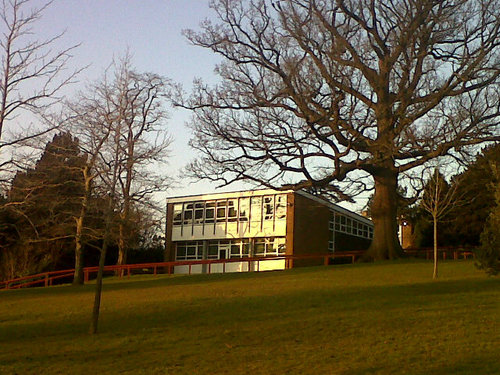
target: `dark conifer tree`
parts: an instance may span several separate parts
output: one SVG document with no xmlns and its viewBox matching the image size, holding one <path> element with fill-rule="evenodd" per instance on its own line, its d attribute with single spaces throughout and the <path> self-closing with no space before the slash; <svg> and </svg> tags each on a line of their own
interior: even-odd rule
<svg viewBox="0 0 500 375">
<path fill-rule="evenodd" d="M 54 136 L 52 140 L 46 146 L 42 155 L 33 168 L 17 173 L 13 180 L 7 199 L 3 206 L 3 216 L 5 220 L 3 227 L 4 249 L 1 262 L 11 264 L 5 271 L 7 278 L 57 268 L 58 266 L 71 267 L 75 221 L 74 217 L 80 205 L 80 201 L 83 191 L 83 184 L 81 174 L 81 168 L 85 161 L 85 157 L 80 154 L 78 140 L 67 133 L 61 133 Z"/>
</svg>

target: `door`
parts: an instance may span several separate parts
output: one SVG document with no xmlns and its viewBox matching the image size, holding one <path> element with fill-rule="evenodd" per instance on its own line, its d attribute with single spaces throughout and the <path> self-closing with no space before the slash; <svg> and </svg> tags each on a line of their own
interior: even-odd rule
<svg viewBox="0 0 500 375">
<path fill-rule="evenodd" d="M 219 244 L 218 252 L 219 258 L 220 259 L 228 259 L 230 254 L 230 245 L 228 244 Z"/>
</svg>

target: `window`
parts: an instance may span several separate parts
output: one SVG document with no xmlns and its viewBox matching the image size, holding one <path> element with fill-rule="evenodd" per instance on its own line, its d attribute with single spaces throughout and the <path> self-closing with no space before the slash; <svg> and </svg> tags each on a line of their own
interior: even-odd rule
<svg viewBox="0 0 500 375">
<path fill-rule="evenodd" d="M 264 220 L 272 220 L 274 216 L 274 197 L 272 196 L 265 196 L 264 199 L 264 204 L 263 208 L 264 214 Z"/>
<path fill-rule="evenodd" d="M 181 225 L 182 223 L 182 204 L 175 204 L 173 208 L 173 225 Z"/>
<path fill-rule="evenodd" d="M 237 206 L 236 208 L 237 201 L 233 200 L 228 200 L 228 221 L 232 222 L 237 221 Z"/>
<path fill-rule="evenodd" d="M 217 204 L 217 208 L 216 212 L 217 218 L 217 222 L 220 222 L 225 221 L 226 217 L 226 208 L 227 202 L 225 201 L 218 201 Z"/>
<path fill-rule="evenodd" d="M 331 227 L 333 225 L 335 231 L 350 234 L 355 236 L 372 239 L 373 237 L 373 227 L 355 219 L 335 212 L 333 214 L 333 222 L 330 222 L 330 230 L 332 230 Z"/>
<path fill-rule="evenodd" d="M 259 221 L 263 220 L 262 219 L 262 197 L 253 197 L 252 196 L 250 206 L 251 204 L 250 210 L 251 208 L 251 218 L 252 222 Z"/>
<path fill-rule="evenodd" d="M 259 238 L 255 239 L 254 250 L 255 252 L 255 256 L 273 256 L 285 254 L 286 249 L 285 246 L 285 237 L 270 237 L 268 238 Z"/>
<path fill-rule="evenodd" d="M 276 198 L 276 219 L 278 220 L 285 219 L 286 217 L 286 195 L 277 195 Z"/>
<path fill-rule="evenodd" d="M 212 223 L 214 222 L 215 214 L 215 202 L 211 201 L 207 202 L 206 201 L 205 216 L 205 223 Z"/>
<path fill-rule="evenodd" d="M 189 241 L 185 242 L 180 242 L 176 243 L 176 260 L 198 260 L 203 258 L 203 243 L 200 241 Z"/>
<path fill-rule="evenodd" d="M 193 216 L 193 206 L 195 206 L 191 203 L 185 205 L 183 215 L 183 223 L 184 225 L 193 223 L 192 222 Z"/>
<path fill-rule="evenodd" d="M 229 254 L 229 258 L 238 258 L 249 257 L 250 252 L 249 239 L 238 239 L 236 240 L 217 240 L 208 242 L 207 257 L 209 259 L 224 259 L 228 257 Z"/>
<path fill-rule="evenodd" d="M 231 258 L 238 258 L 249 257 L 249 241 L 248 239 L 244 239 L 242 240 L 235 240 L 231 241 L 230 259 Z"/>
<path fill-rule="evenodd" d="M 346 229 L 347 233 L 351 234 L 352 232 L 352 219 L 350 218 L 346 218 Z"/>
<path fill-rule="evenodd" d="M 242 221 L 248 221 L 249 211 L 250 202 L 250 198 L 241 198 L 239 204 L 239 220 Z"/>
<path fill-rule="evenodd" d="M 340 215 L 336 213 L 334 213 L 335 230 L 336 231 L 340 231 Z"/>
<path fill-rule="evenodd" d="M 202 224 L 203 222 L 204 204 L 203 202 L 196 202 L 194 208 L 194 220 L 195 224 Z"/>
<path fill-rule="evenodd" d="M 207 251 L 207 259 L 218 259 L 219 255 L 218 248 L 218 243 L 214 243 L 212 242 L 210 243 L 209 243 Z"/>
<path fill-rule="evenodd" d="M 334 251 L 334 242 L 335 236 L 334 225 L 335 215 L 333 212 L 332 215 L 329 221 L 329 238 L 328 249 L 330 253 L 333 253 Z"/>
<path fill-rule="evenodd" d="M 207 224 L 229 222 L 246 222 L 250 220 L 257 226 L 262 224 L 262 221 L 281 220 L 286 219 L 287 203 L 286 205 L 287 198 L 286 194 L 273 195 L 250 197 L 245 197 L 207 201 L 190 202 L 174 204 L 173 211 L 173 225 L 177 226 L 202 225 Z"/>
<path fill-rule="evenodd" d="M 352 234 L 357 236 L 358 234 L 358 222 L 354 220 L 353 221 Z"/>
<path fill-rule="evenodd" d="M 254 248 L 255 255 L 259 256 L 260 255 L 265 255 L 266 251 L 266 246 L 265 239 L 258 239 L 255 241 Z"/>
<path fill-rule="evenodd" d="M 340 231 L 343 232 L 347 232 L 346 225 L 346 217 L 342 215 L 340 215 Z"/>
</svg>

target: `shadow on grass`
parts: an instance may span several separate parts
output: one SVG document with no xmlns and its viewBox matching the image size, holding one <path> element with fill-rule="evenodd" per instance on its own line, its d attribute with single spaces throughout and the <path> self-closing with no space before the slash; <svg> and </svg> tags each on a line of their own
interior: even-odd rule
<svg viewBox="0 0 500 375">
<path fill-rule="evenodd" d="M 428 305 L 435 305 L 439 309 L 439 300 L 446 296 L 461 295 L 459 300 L 467 300 L 469 296 L 477 293 L 498 292 L 500 288 L 500 279 L 483 279 L 474 281 L 466 280 L 434 282 L 407 285 L 348 287 L 344 286 L 318 290 L 314 288 L 292 292 L 277 291 L 277 295 L 251 296 L 208 296 L 195 298 L 189 301 L 153 301 L 144 306 L 132 305 L 131 308 L 117 311 L 101 311 L 100 333 L 132 332 L 137 330 L 173 325 L 189 327 L 201 317 L 206 316 L 208 322 L 223 322 L 229 316 L 237 314 L 239 321 L 250 321 L 263 314 L 281 314 L 285 311 L 289 314 L 310 314 L 312 309 L 326 309 L 330 312 L 356 310 L 357 313 L 363 312 L 370 313 L 385 308 L 398 308 L 402 306 L 409 309 L 421 309 Z M 0 322 L 0 343 L 18 338 L 81 334 L 86 333 L 90 317 L 91 305 L 86 312 L 82 312 L 71 317 L 66 317 L 61 321 L 49 316 L 42 321 L 32 323 L 27 320 L 20 322 Z M 188 278 L 168 279 L 163 284 L 160 280 L 149 280 L 134 282 L 133 288 L 126 288 L 126 284 L 117 283 L 109 286 L 105 290 L 135 289 L 159 287 L 158 282 L 164 287 L 171 285 L 195 284 L 207 281 L 222 281 L 223 275 L 201 275 Z M 59 288 L 65 293 L 72 291 L 81 292 L 79 288 Z M 239 274 L 234 278 L 239 279 L 250 278 L 249 274 Z M 252 277 L 267 277 L 264 273 Z M 45 294 L 48 290 L 40 290 L 41 294 Z M 91 286 L 86 286 L 87 292 Z"/>
<path fill-rule="evenodd" d="M 314 273 L 318 272 L 318 267 L 308 267 L 304 268 L 294 269 L 279 271 L 243 272 L 226 273 L 198 274 L 187 275 L 181 274 L 169 275 L 165 274 L 151 275 L 134 275 L 129 278 L 125 276 L 121 278 L 114 276 L 109 276 L 104 278 L 103 290 L 108 291 L 114 290 L 156 288 L 161 288 L 176 285 L 189 285 L 204 284 L 208 282 L 227 282 L 231 280 L 238 280 L 273 277 L 288 276 L 293 273 Z M 68 294 L 79 294 L 93 292 L 95 287 L 94 279 L 84 285 L 76 285 L 64 284 L 47 288 L 42 287 L 7 290 L 1 291 L 0 294 L 4 299 L 10 299 L 24 298 L 32 296 L 45 296 L 57 294 L 61 295 Z M 142 280 L 139 278 L 146 278 Z"/>
<path fill-rule="evenodd" d="M 388 266 L 413 265 L 421 263 L 426 263 L 431 264 L 429 260 L 415 259 L 410 258 L 386 261 L 370 262 L 360 262 L 353 264 L 342 264 L 325 266 L 300 267 L 287 270 L 279 271 L 245 272 L 202 274 L 185 275 L 181 274 L 169 275 L 165 274 L 151 275 L 133 275 L 129 279 L 126 275 L 122 278 L 110 276 L 104 278 L 104 285 L 103 287 L 105 291 L 131 289 L 158 288 L 162 288 L 175 285 L 193 285 L 210 282 L 227 282 L 233 280 L 240 280 L 271 277 L 274 278 L 287 277 L 295 275 L 323 272 L 348 271 L 352 271 L 356 268 L 363 268 L 377 266 Z M 85 285 L 74 286 L 67 284 L 60 285 L 47 288 L 42 287 L 2 291 L 0 296 L 7 298 L 23 298 L 34 295 L 39 296 L 58 294 L 62 295 L 67 294 L 76 294 L 93 293 L 95 285 L 92 279 L 90 282 Z"/>
<path fill-rule="evenodd" d="M 411 325 L 420 324 L 419 329 L 426 330 L 434 324 L 433 320 L 437 315 L 444 326 L 453 312 L 448 310 L 463 305 L 467 313 L 474 313 L 478 303 L 485 303 L 489 309 L 497 301 L 500 288 L 500 279 L 468 279 L 398 285 L 362 286 L 335 286 L 319 289 L 313 283 L 300 290 L 277 290 L 275 295 L 208 294 L 204 296 L 174 300 L 166 299 L 139 304 L 123 305 L 119 310 L 103 309 L 98 336 L 87 335 L 91 306 L 85 311 L 69 316 L 63 314 L 39 318 L 31 322 L 27 316 L 23 321 L 0 322 L 0 342 L 5 344 L 0 357 L 0 363 L 14 369 L 18 363 L 26 363 L 34 369 L 43 367 L 47 362 L 64 363 L 70 368 L 72 361 L 91 361 L 105 357 L 104 366 L 108 366 L 124 357 L 130 363 L 140 362 L 144 351 L 153 351 L 156 344 L 175 359 L 176 363 L 190 362 L 188 367 L 197 365 L 197 350 L 204 350 L 231 358 L 233 367 L 241 360 L 238 356 L 248 349 L 259 355 L 268 353 L 268 348 L 286 350 L 281 348 L 285 344 L 298 353 L 303 350 L 313 353 L 323 350 L 314 347 L 318 341 L 326 346 L 330 341 L 341 357 L 351 356 L 352 369 L 342 373 L 349 375 L 371 373 L 398 373 L 396 365 L 386 362 L 379 365 L 373 360 L 365 365 L 356 353 L 362 345 L 392 345 L 388 336 L 414 329 Z M 219 274 L 140 280 L 131 283 L 109 280 L 104 291 L 164 288 L 174 285 L 193 285 L 213 282 L 252 281 L 269 278 L 286 278 L 297 274 L 313 272 L 321 276 L 322 269 L 313 268 L 274 273 L 250 273 L 226 275 Z M 460 374 L 473 373 L 495 373 L 494 358 L 488 351 L 481 360 L 471 359 L 471 352 L 462 357 L 452 358 L 438 366 L 428 363 L 424 366 L 427 370 L 412 369 L 409 373 L 422 375 L 426 373 Z M 82 287 L 61 287 L 39 290 L 32 294 L 38 297 L 70 293 L 93 293 L 93 285 Z M 346 338 L 346 342 L 359 347 L 340 346 L 334 341 Z M 140 363 L 144 371 L 158 363 Z M 12 342 L 21 350 L 8 352 Z M 409 338 L 399 339 L 399 345 L 409 344 Z M 433 343 L 435 332 L 413 332 L 429 334 Z M 19 293 L 29 298 L 30 290 Z M 204 361 L 216 360 L 209 355 Z M 60 351 L 50 345 L 61 345 Z M 412 336 L 411 340 L 419 340 L 418 336 Z M 483 296 L 494 296 L 483 301 Z M 395 345 L 394 350 L 403 350 Z"/>
</svg>

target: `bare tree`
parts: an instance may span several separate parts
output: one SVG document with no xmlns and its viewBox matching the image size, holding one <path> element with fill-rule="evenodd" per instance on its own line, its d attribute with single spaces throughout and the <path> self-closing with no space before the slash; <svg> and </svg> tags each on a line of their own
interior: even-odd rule
<svg viewBox="0 0 500 375">
<path fill-rule="evenodd" d="M 102 284 L 105 261 L 108 248 L 111 242 L 111 232 L 112 224 L 117 204 L 116 199 L 117 195 L 120 163 L 120 152 L 119 147 L 120 127 L 115 127 L 112 132 L 112 137 L 114 137 L 114 147 L 111 153 L 111 159 L 104 160 L 104 164 L 107 168 L 98 170 L 99 175 L 106 181 L 106 185 L 108 192 L 106 199 L 106 205 L 104 219 L 105 226 L 100 254 L 98 272 L 96 280 L 96 285 L 92 315 L 89 331 L 90 334 L 97 334 L 102 292 Z"/>
<path fill-rule="evenodd" d="M 169 178 L 164 175 L 153 173 L 152 168 L 147 168 L 154 163 L 163 163 L 168 155 L 168 148 L 171 142 L 165 130 L 165 122 L 167 115 L 164 109 L 167 83 L 166 79 L 152 73 L 137 73 L 130 67 L 130 57 L 126 56 L 115 77 L 115 89 L 110 100 L 117 104 L 115 110 L 119 114 L 124 125 L 120 125 L 119 149 L 121 153 L 121 164 L 119 178 L 121 193 L 121 202 L 119 226 L 118 257 L 117 264 L 127 264 L 128 237 L 132 231 L 131 210 L 133 204 L 148 204 L 152 202 L 148 199 L 153 192 L 164 190 L 169 186 Z"/>
<path fill-rule="evenodd" d="M 33 29 L 36 23 L 42 16 L 44 11 L 51 5 L 52 1 L 45 2 L 40 7 L 36 7 L 34 0 L 3 0 L 0 4 L 0 26 L 2 33 L 0 39 L 0 56 L 1 61 L 0 74 L 0 154 L 2 158 L 0 166 L 5 169 L 12 165 L 14 161 L 10 159 L 5 150 L 36 138 L 49 132 L 57 126 L 52 123 L 42 122 L 44 126 L 27 128 L 17 124 L 10 125 L 10 121 L 23 111 L 27 111 L 43 117 L 47 109 L 61 99 L 60 94 L 61 90 L 73 80 L 80 70 L 67 73 L 66 69 L 72 52 L 78 45 L 58 50 L 53 47 L 60 40 L 64 32 L 44 40 L 38 40 Z"/>
<path fill-rule="evenodd" d="M 434 260 L 433 275 L 434 280 L 438 277 L 438 224 L 451 213 L 452 210 L 462 203 L 458 192 L 459 180 L 455 180 L 453 184 L 449 185 L 442 174 L 440 173 L 439 168 L 435 168 L 433 172 L 425 185 L 420 203 L 420 207 L 432 217 L 433 227 L 433 256 Z"/>
<path fill-rule="evenodd" d="M 114 210 L 118 217 L 118 234 L 117 238 L 119 251 L 118 264 L 126 264 L 129 238 L 135 224 L 131 216 L 131 208 L 133 204 L 152 205 L 150 198 L 152 193 L 165 189 L 168 185 L 167 176 L 152 172 L 151 164 L 165 162 L 170 141 L 164 128 L 166 116 L 163 104 L 165 95 L 166 79 L 151 73 L 138 74 L 131 67 L 129 54 L 118 64 L 113 64 L 102 80 L 93 85 L 74 102 L 68 104 L 70 126 L 82 141 L 83 150 L 88 157 L 86 168 L 82 171 L 86 184 L 86 196 L 82 197 L 82 207 L 77 222 L 77 231 L 75 245 L 75 274 L 74 283 L 79 284 L 83 283 L 83 255 L 82 238 L 86 213 L 92 189 L 98 188 L 105 192 L 116 188 Z M 114 187 L 114 173 L 109 173 L 116 165 L 118 186 Z"/>
<path fill-rule="evenodd" d="M 131 66 L 131 58 L 128 54 L 118 63 L 112 63 L 102 80 L 92 85 L 73 102 L 68 105 L 68 123 L 79 138 L 83 150 L 87 156 L 87 164 L 82 171 L 85 181 L 85 194 L 82 198 L 82 205 L 79 217 L 75 218 L 77 222 L 77 231 L 75 245 L 75 272 L 74 283 L 83 283 L 83 241 L 84 223 L 88 205 L 92 194 L 101 197 L 107 204 L 103 209 L 104 229 L 100 236 L 101 243 L 99 269 L 96 284 L 96 292 L 90 332 L 97 333 L 102 284 L 102 271 L 108 247 L 114 240 L 118 244 L 119 254 L 118 264 L 125 264 L 131 233 L 136 225 L 133 213 L 133 205 L 152 205 L 150 198 L 152 193 L 163 190 L 168 186 L 168 178 L 163 174 L 154 172 L 151 167 L 166 160 L 170 141 L 165 128 L 166 113 L 164 109 L 166 94 L 167 80 L 155 74 L 149 73 L 137 73 Z M 117 233 L 113 233 L 114 228 L 118 228 Z"/>
<path fill-rule="evenodd" d="M 317 188 L 343 195 L 345 185 L 363 188 L 369 182 L 375 189 L 371 214 L 375 225 L 373 242 L 366 256 L 376 259 L 395 258 L 402 252 L 397 238 L 396 195 L 399 177 L 439 156 L 467 151 L 468 146 L 499 139 L 500 88 L 500 2 L 496 0 L 338 0 L 334 1 L 314 0 L 216 0 L 211 3 L 219 19 L 218 24 L 207 20 L 201 26 L 202 32 L 186 31 L 187 38 L 195 45 L 210 49 L 223 59 L 216 70 L 222 80 L 213 88 L 198 80 L 190 98 L 178 100 L 178 105 L 194 110 L 192 125 L 194 136 L 190 144 L 202 154 L 189 168 L 193 176 L 221 182 L 223 186 L 242 179 L 269 187 L 288 188 Z"/>
<path fill-rule="evenodd" d="M 102 98 L 107 97 L 109 93 L 105 84 L 101 86 L 93 86 L 88 90 L 94 94 L 92 96 L 81 93 L 76 101 L 67 103 L 67 110 L 69 117 L 66 121 L 68 128 L 72 129 L 73 133 L 79 135 L 81 149 L 86 158 L 85 162 L 81 170 L 84 186 L 79 213 L 74 219 L 76 224 L 75 235 L 75 271 L 73 281 L 73 285 L 82 285 L 84 282 L 84 248 L 86 233 L 93 231 L 92 239 L 96 239 L 104 237 L 102 233 L 97 233 L 92 229 L 85 226 L 94 186 L 94 181 L 98 176 L 100 167 L 99 162 L 100 154 L 107 143 L 111 133 L 113 121 L 107 108 L 102 106 Z"/>
</svg>

